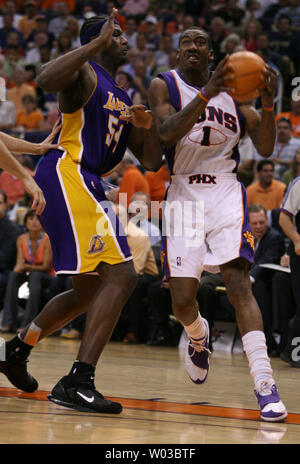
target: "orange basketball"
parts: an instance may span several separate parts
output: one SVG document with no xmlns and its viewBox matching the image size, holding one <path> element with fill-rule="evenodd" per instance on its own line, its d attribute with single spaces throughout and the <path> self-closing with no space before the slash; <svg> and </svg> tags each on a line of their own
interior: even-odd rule
<svg viewBox="0 0 300 464">
<path fill-rule="evenodd" d="M 229 57 L 228 63 L 232 65 L 233 71 L 228 71 L 227 75 L 234 74 L 234 77 L 226 82 L 226 85 L 235 89 L 235 92 L 228 92 L 234 99 L 240 102 L 250 101 L 258 97 L 259 93 L 258 90 L 263 88 L 264 86 L 261 80 L 262 73 L 266 68 L 265 63 L 261 57 L 254 53 L 246 51 L 242 51 L 231 54 Z"/>
</svg>

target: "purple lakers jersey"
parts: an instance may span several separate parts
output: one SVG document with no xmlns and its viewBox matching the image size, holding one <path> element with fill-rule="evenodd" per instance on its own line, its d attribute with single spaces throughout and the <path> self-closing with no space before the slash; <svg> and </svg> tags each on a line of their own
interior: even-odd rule
<svg viewBox="0 0 300 464">
<path fill-rule="evenodd" d="M 83 107 L 72 113 L 62 113 L 62 127 L 57 142 L 60 148 L 66 152 L 75 162 L 80 164 L 85 169 L 93 172 L 100 176 L 112 170 L 121 160 L 126 149 L 131 125 L 119 119 L 120 115 L 126 112 L 128 108 L 132 103 L 126 91 L 122 88 L 118 86 L 112 76 L 100 66 L 93 62 L 89 63 L 95 74 L 95 85 L 92 93 L 88 100 Z"/>
</svg>

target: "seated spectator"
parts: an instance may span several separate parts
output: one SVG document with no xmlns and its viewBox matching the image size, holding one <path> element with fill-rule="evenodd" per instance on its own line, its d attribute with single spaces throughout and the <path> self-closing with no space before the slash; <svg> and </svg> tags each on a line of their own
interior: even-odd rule
<svg viewBox="0 0 300 464">
<path fill-rule="evenodd" d="M 285 172 L 283 176 L 283 182 L 288 186 L 291 181 L 297 177 L 300 176 L 300 149 L 297 149 L 293 161 L 292 159 L 291 167 L 286 171 Z"/>
<path fill-rule="evenodd" d="M 146 31 L 146 36 L 147 48 L 154 51 L 158 49 L 159 44 L 160 36 L 158 33 L 158 21 L 156 17 L 152 15 L 148 15 L 145 19 Z"/>
<path fill-rule="evenodd" d="M 126 209 L 121 205 L 113 205 L 114 210 L 118 216 L 120 221 L 124 228 L 133 258 L 133 262 L 135 270 L 138 275 L 138 281 L 137 286 L 124 307 L 115 331 L 115 335 L 127 343 L 131 343 L 146 342 L 148 335 L 148 328 L 147 307 L 144 301 L 147 295 L 148 288 L 151 283 L 159 278 L 158 271 L 150 241 L 146 233 L 129 221 Z"/>
<path fill-rule="evenodd" d="M 298 91 L 297 96 L 297 100 L 293 98 L 291 98 L 290 102 L 291 106 L 291 110 L 287 112 L 283 112 L 276 115 L 275 120 L 276 124 L 279 120 L 288 118 L 291 122 L 292 126 L 292 137 L 296 138 L 300 138 L 300 96 Z"/>
<path fill-rule="evenodd" d="M 267 211 L 271 209 L 275 209 L 280 207 L 283 200 L 286 187 L 284 183 L 274 179 L 274 161 L 267 159 L 265 159 L 258 162 L 257 167 L 258 181 L 251 184 L 247 188 L 247 197 L 249 206 L 255 203 L 262 205 Z"/>
<path fill-rule="evenodd" d="M 25 215 L 24 222 L 27 232 L 21 235 L 17 239 L 17 259 L 16 264 L 13 270 L 9 275 L 4 302 L 2 324 L 1 332 L 8 332 L 13 331 L 19 326 L 18 321 L 18 289 L 24 282 L 29 281 L 29 295 L 20 327 L 25 328 L 39 312 L 41 304 L 42 291 L 50 287 L 55 275 L 52 265 L 52 252 L 49 238 L 43 231 L 39 220 L 36 215 L 34 210 L 30 210 Z"/>
<path fill-rule="evenodd" d="M 15 29 L 18 29 L 18 24 L 23 15 L 18 13 L 15 1 L 11 0 L 7 0 L 5 5 L 5 9 L 3 12 L 3 14 L 8 13 L 12 15 L 13 16 L 13 20 L 12 25 Z M 3 16 L 1 16 L 0 19 L 0 28 L 4 27 L 3 26 Z"/>
<path fill-rule="evenodd" d="M 143 60 L 139 59 L 137 60 L 136 60 L 133 66 L 134 72 L 133 82 L 136 87 L 140 93 L 142 98 L 142 103 L 147 106 L 148 96 L 148 90 L 150 86 L 151 80 L 147 75 L 147 70 L 146 65 Z"/>
<path fill-rule="evenodd" d="M 285 7 L 280 9 L 276 17 L 275 18 L 275 23 L 280 17 L 285 16 L 291 19 L 291 30 L 296 32 L 300 30 L 300 6 L 298 0 L 290 0 L 288 5 Z"/>
<path fill-rule="evenodd" d="M 138 168 L 134 165 L 133 160 L 129 153 L 127 152 L 120 163 L 116 166 L 115 170 L 122 177 L 120 183 L 118 193 L 118 201 L 120 198 L 120 194 L 127 194 L 127 202 L 126 207 L 128 208 L 132 195 L 136 192 L 143 192 L 149 195 L 150 192 L 148 183 L 145 177 Z"/>
<path fill-rule="evenodd" d="M 221 60 L 223 55 L 220 50 L 221 43 L 225 39 L 228 34 L 227 30 L 225 28 L 225 24 L 224 20 L 220 17 L 216 16 L 211 20 L 210 27 L 210 34 L 212 43 L 212 47 L 214 51 L 214 69 Z"/>
<path fill-rule="evenodd" d="M 10 31 L 7 35 L 7 47 L 3 48 L 2 51 L 3 54 L 6 55 L 7 48 L 11 47 L 15 47 L 18 48 L 19 55 L 22 57 L 24 56 L 24 50 L 23 41 L 22 39 L 17 32 L 18 31 Z"/>
<path fill-rule="evenodd" d="M 24 4 L 25 14 L 22 19 L 20 19 L 18 26 L 18 28 L 22 34 L 25 39 L 27 39 L 33 30 L 35 29 L 36 25 L 37 5 L 35 0 L 26 0 Z"/>
<path fill-rule="evenodd" d="M 237 34 L 231 33 L 223 40 L 220 46 L 220 51 L 222 54 L 222 59 L 226 54 L 230 55 L 239 50 L 243 49 L 243 48 L 240 36 Z"/>
<path fill-rule="evenodd" d="M 5 60 L 3 64 L 2 71 L 3 75 L 6 79 L 8 90 L 12 87 L 16 85 L 16 78 L 17 80 L 16 74 L 18 70 L 24 69 L 25 61 L 21 55 L 18 47 L 14 46 L 9 46 L 6 50 Z"/>
<path fill-rule="evenodd" d="M 125 31 L 123 35 L 128 42 L 128 44 L 130 48 L 136 48 L 137 27 L 137 24 L 136 19 L 132 16 L 127 16 L 126 20 Z"/>
<path fill-rule="evenodd" d="M 6 287 L 8 274 L 13 268 L 16 262 L 16 240 L 18 236 L 22 233 L 22 229 L 18 225 L 11 221 L 9 219 L 6 213 L 7 209 L 7 197 L 4 191 L 0 190 L 0 301 L 2 304 L 5 289 Z"/>
<path fill-rule="evenodd" d="M 9 130 L 13 128 L 16 124 L 16 111 L 14 103 L 10 101 L 6 100 L 4 100 L 4 101 L 0 99 L 0 130 Z"/>
<path fill-rule="evenodd" d="M 124 71 L 120 70 L 117 75 L 116 77 L 116 81 L 118 85 L 123 86 L 126 90 L 134 105 L 137 105 L 142 103 L 142 98 L 140 93 L 133 85 L 133 80 L 132 76 Z"/>
<path fill-rule="evenodd" d="M 268 56 L 270 62 L 274 63 L 274 64 L 280 71 L 282 75 L 283 72 L 283 65 L 282 58 L 279 53 L 275 52 L 270 46 L 268 34 L 263 32 L 262 32 L 258 34 L 257 39 L 257 48 L 256 52 L 260 51 L 267 56 Z"/>
<path fill-rule="evenodd" d="M 290 167 L 296 151 L 300 146 L 300 139 L 294 138 L 292 135 L 292 126 L 291 122 L 289 118 L 281 118 L 277 120 L 277 124 L 276 129 L 277 135 L 272 155 L 269 159 L 273 160 L 275 166 L 274 177 L 277 179 L 282 180 L 285 171 Z"/>
<path fill-rule="evenodd" d="M 46 45 L 48 45 L 48 41 L 49 42 L 47 33 L 42 31 L 40 32 L 36 32 L 34 35 L 34 40 L 33 45 L 27 52 L 25 56 L 25 62 L 28 64 L 33 64 L 39 60 L 40 56 L 40 47 Z"/>
<path fill-rule="evenodd" d="M 36 79 L 35 81 L 36 75 L 36 69 L 34 64 L 26 64 L 24 70 L 25 68 L 25 84 L 26 82 L 29 86 L 30 85 L 36 89 L 37 88 Z"/>
<path fill-rule="evenodd" d="M 269 36 L 270 46 L 272 50 L 280 54 L 285 68 L 289 69 L 291 65 L 293 66 L 292 73 L 295 74 L 295 72 L 298 68 L 299 62 L 299 45 L 300 47 L 298 36 L 296 32 L 292 30 L 292 19 L 288 15 L 280 13 L 275 19 L 276 29 L 270 32 Z"/>
<path fill-rule="evenodd" d="M 37 34 L 42 32 L 47 35 L 47 45 L 51 47 L 53 46 L 53 43 L 55 39 L 53 33 L 49 32 L 48 29 L 48 23 L 47 16 L 43 14 L 38 14 L 36 17 L 36 23 L 35 28 L 31 33 L 27 39 L 26 42 L 27 48 L 30 49 L 34 46 L 36 33 Z"/>
<path fill-rule="evenodd" d="M 55 12 L 57 16 L 49 21 L 48 31 L 52 33 L 55 36 L 56 40 L 59 36 L 65 29 L 67 25 L 67 21 L 70 16 L 70 9 L 68 5 L 65 1 L 55 2 Z"/>
<path fill-rule="evenodd" d="M 37 74 L 38 74 L 41 67 L 43 65 L 47 63 L 51 60 L 52 56 L 52 51 L 50 46 L 48 45 L 44 45 L 39 48 L 39 55 L 38 60 L 34 63 L 36 70 Z"/>
<path fill-rule="evenodd" d="M 143 192 L 137 192 L 132 195 L 128 209 L 128 214 L 130 219 L 133 223 L 147 234 L 150 240 L 151 246 L 159 245 L 161 242 L 161 235 L 159 227 L 154 224 L 150 216 L 150 221 L 148 220 L 149 214 L 151 210 L 151 201 L 149 195 Z"/>
<path fill-rule="evenodd" d="M 257 42 L 258 36 L 262 29 L 260 23 L 256 20 L 251 19 L 244 24 L 244 27 L 242 44 L 247 51 L 255 52 L 257 49 Z"/>
<path fill-rule="evenodd" d="M 74 49 L 80 47 L 81 45 L 79 34 L 80 29 L 80 25 L 77 19 L 73 17 L 69 17 L 67 20 L 67 24 L 65 29 L 71 36 L 72 41 L 71 42 L 71 48 Z"/>
<path fill-rule="evenodd" d="M 173 39 L 171 34 L 166 34 L 162 36 L 161 36 L 158 49 L 154 52 L 155 60 L 155 68 L 153 74 L 156 75 L 160 73 L 160 72 L 164 72 L 170 69 L 169 66 L 169 55 L 173 50 Z"/>
<path fill-rule="evenodd" d="M 57 38 L 56 49 L 53 53 L 53 57 L 56 58 L 63 55 L 68 52 L 72 50 L 72 38 L 71 34 L 67 31 L 62 31 Z"/>
<path fill-rule="evenodd" d="M 12 14 L 7 12 L 4 12 L 3 17 L 3 25 L 0 30 L 0 47 L 2 48 L 6 48 L 7 46 L 7 38 L 9 33 L 13 31 L 17 33 L 19 37 L 20 41 L 19 46 L 23 46 L 24 40 L 24 38 L 20 31 L 17 28 L 13 27 L 13 19 L 14 19 Z"/>
<path fill-rule="evenodd" d="M 122 69 L 122 71 L 126 72 L 132 76 L 133 77 L 135 76 L 134 67 L 133 67 L 135 62 L 139 59 L 142 59 L 142 55 L 140 51 L 136 48 L 133 48 L 129 50 L 127 54 L 127 63 L 119 69 Z"/>
<path fill-rule="evenodd" d="M 27 131 L 32 130 L 44 130 L 44 118 L 42 113 L 37 107 L 37 101 L 33 96 L 29 95 L 25 95 L 22 99 L 23 106 L 24 110 L 17 113 L 17 128 L 21 126 Z"/>
<path fill-rule="evenodd" d="M 25 194 L 24 184 L 23 181 L 13 176 L 6 171 L 2 171 L 0 175 L 0 189 L 4 191 L 7 197 L 7 202 L 9 209 L 18 201 L 24 198 Z M 34 175 L 33 171 L 25 166 L 26 160 L 25 155 L 14 155 L 19 162 L 25 167 L 31 175 Z"/>
<path fill-rule="evenodd" d="M 15 69 L 15 73 L 14 78 L 15 82 L 15 86 L 7 90 L 7 100 L 12 101 L 14 104 L 17 112 L 23 110 L 22 99 L 24 95 L 30 95 L 36 98 L 36 92 L 34 88 L 26 83 L 26 73 L 23 67 L 17 66 Z"/>
</svg>

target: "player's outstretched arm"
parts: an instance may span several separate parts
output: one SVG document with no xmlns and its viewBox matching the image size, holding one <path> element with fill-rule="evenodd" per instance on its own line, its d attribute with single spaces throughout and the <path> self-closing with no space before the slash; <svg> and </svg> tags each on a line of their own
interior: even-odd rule
<svg viewBox="0 0 300 464">
<path fill-rule="evenodd" d="M 274 147 L 276 136 L 275 116 L 273 111 L 274 97 L 276 89 L 276 72 L 270 67 L 266 65 L 266 72 L 262 77 L 265 83 L 265 88 L 260 92 L 262 103 L 262 116 L 250 105 L 240 105 L 240 111 L 244 114 L 246 122 L 246 129 L 260 155 L 266 158 L 272 155 Z"/>
<path fill-rule="evenodd" d="M 85 87 L 90 87 L 90 92 L 93 88 L 94 82 L 94 77 L 87 62 L 98 52 L 110 46 L 112 39 L 114 28 L 114 20 L 117 14 L 117 10 L 114 9 L 108 20 L 103 26 L 99 35 L 88 43 L 53 60 L 44 66 L 37 78 L 37 82 L 39 86 L 48 92 L 58 92 L 63 90 L 78 80 L 85 83 Z"/>
<path fill-rule="evenodd" d="M 36 183 L 30 174 L 24 168 L 13 156 L 1 140 L 0 141 L 0 167 L 4 170 L 15 176 L 23 181 L 25 190 L 33 197 L 33 201 L 32 208 L 36 210 L 37 214 L 41 214 L 44 209 L 45 205 L 45 201 L 44 196 L 41 190 Z"/>
<path fill-rule="evenodd" d="M 14 137 L 0 131 L 0 139 L 11 152 L 17 154 L 22 154 L 24 153 L 36 155 L 43 155 L 51 149 L 57 148 L 59 146 L 56 144 L 52 144 L 55 137 L 59 131 L 61 127 L 60 121 L 58 119 L 51 132 L 43 142 L 39 143 L 32 143 L 25 140 Z"/>
<path fill-rule="evenodd" d="M 153 112 L 161 142 L 168 147 L 173 146 L 191 130 L 204 110 L 209 100 L 221 92 L 229 89 L 225 82 L 230 79 L 231 75 L 226 75 L 227 71 L 231 69 L 226 56 L 219 64 L 212 76 L 204 87 L 204 96 L 205 100 L 198 95 L 194 97 L 188 105 L 182 110 L 177 112 L 171 103 L 168 88 L 164 80 L 156 77 L 151 83 L 149 91 L 149 101 L 150 107 Z"/>
</svg>

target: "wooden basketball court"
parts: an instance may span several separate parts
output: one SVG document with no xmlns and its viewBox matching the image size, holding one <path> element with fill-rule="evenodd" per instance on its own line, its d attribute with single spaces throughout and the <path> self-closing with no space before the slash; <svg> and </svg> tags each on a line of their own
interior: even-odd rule
<svg viewBox="0 0 300 464">
<path fill-rule="evenodd" d="M 182 356 L 178 348 L 149 347 L 144 345 L 128 345 L 112 342 L 107 346 L 96 372 L 96 387 L 106 396 L 121 402 L 124 408 L 121 415 L 105 415 L 90 413 L 82 413 L 58 406 L 48 401 L 46 395 L 59 379 L 68 372 L 75 358 L 80 342 L 65 340 L 58 337 L 49 337 L 41 342 L 33 351 L 30 357 L 29 369 L 39 382 L 39 390 L 32 394 L 27 394 L 13 388 L 4 376 L 0 373 L 0 444 L 7 444 L 178 444 L 251 444 L 300 443 L 300 370 L 290 367 L 279 359 L 272 359 L 274 374 L 281 396 L 289 412 L 289 416 L 285 423 L 265 423 L 260 420 L 246 357 L 242 354 L 228 354 L 221 352 L 214 352 L 211 357 L 211 368 L 207 382 L 199 386 L 192 384 L 185 371 Z"/>
</svg>

